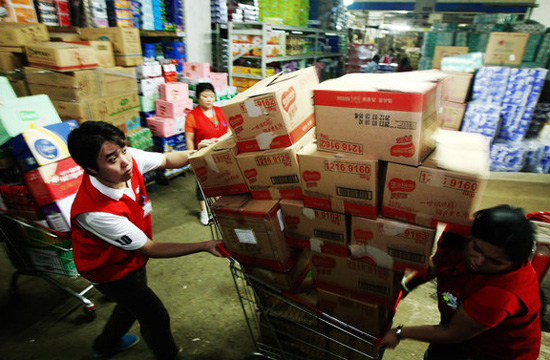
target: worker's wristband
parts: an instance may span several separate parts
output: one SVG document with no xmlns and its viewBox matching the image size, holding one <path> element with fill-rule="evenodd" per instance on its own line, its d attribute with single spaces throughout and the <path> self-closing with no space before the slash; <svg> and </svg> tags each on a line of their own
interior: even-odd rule
<svg viewBox="0 0 550 360">
<path fill-rule="evenodd" d="M 398 340 L 401 341 L 403 338 L 402 332 L 403 326 L 404 325 L 400 325 L 396 328 L 396 332 L 395 333 Z"/>
</svg>

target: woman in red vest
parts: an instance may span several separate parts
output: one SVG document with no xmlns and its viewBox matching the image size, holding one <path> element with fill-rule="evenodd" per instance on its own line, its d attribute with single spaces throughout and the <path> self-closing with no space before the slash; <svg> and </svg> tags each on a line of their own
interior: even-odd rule
<svg viewBox="0 0 550 360">
<path fill-rule="evenodd" d="M 225 134 L 228 130 L 228 126 L 227 121 L 220 107 L 214 106 L 216 98 L 215 90 L 212 84 L 208 83 L 199 83 L 196 88 L 196 98 L 198 101 L 198 106 L 187 115 L 185 127 L 185 136 L 188 151 L 198 149 L 198 144 L 204 140 L 216 139 Z M 204 225 L 208 225 L 209 219 L 206 209 L 206 205 L 201 190 L 197 187 L 197 197 L 200 207 L 200 222 Z"/>
<path fill-rule="evenodd" d="M 437 278 L 438 307 L 441 315 L 441 321 L 439 325 L 400 326 L 389 331 L 382 340 L 381 347 L 395 348 L 402 339 L 412 339 L 431 343 L 423 359 L 477 360 L 493 359 L 506 360 L 536 360 L 539 355 L 541 340 L 539 287 L 537 275 L 529 260 L 534 244 L 534 236 L 532 227 L 522 210 L 506 205 L 502 205 L 476 212 L 469 239 L 446 231 L 441 235 L 428 278 L 413 273 L 402 282 L 404 294 L 432 278 Z"/>
</svg>

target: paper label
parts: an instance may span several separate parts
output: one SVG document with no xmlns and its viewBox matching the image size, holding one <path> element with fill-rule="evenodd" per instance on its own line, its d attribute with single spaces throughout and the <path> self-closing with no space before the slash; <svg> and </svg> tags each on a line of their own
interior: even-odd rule
<svg viewBox="0 0 550 360">
<path fill-rule="evenodd" d="M 234 229 L 236 235 L 240 243 L 253 244 L 257 244 L 257 241 L 254 235 L 254 234 L 253 230 L 238 229 Z"/>
</svg>

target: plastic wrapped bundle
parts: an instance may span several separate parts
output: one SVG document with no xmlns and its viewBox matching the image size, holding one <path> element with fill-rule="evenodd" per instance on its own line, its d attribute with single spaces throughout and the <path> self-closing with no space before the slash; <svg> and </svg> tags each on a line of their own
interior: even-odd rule
<svg viewBox="0 0 550 360">
<path fill-rule="evenodd" d="M 513 142 L 496 142 L 492 144 L 490 152 L 490 170 L 497 172 L 518 172 L 522 170 L 525 160 L 525 147 L 521 142 L 517 143 Z"/>
<path fill-rule="evenodd" d="M 469 51 L 472 52 L 485 52 L 490 35 L 490 32 L 473 32 L 468 34 L 468 43 Z"/>
<path fill-rule="evenodd" d="M 541 173 L 545 174 L 550 172 L 550 141 L 545 141 L 531 140 L 529 141 L 525 141 L 522 143 L 525 151 L 524 162 L 521 172 Z"/>
<path fill-rule="evenodd" d="M 545 174 L 550 173 L 550 141 L 541 144 L 541 150 L 540 167 L 541 173 Z"/>
<path fill-rule="evenodd" d="M 433 65 L 433 58 L 424 56 L 422 56 L 419 61 L 418 64 L 418 69 L 421 70 L 427 70 L 432 69 Z"/>
<path fill-rule="evenodd" d="M 534 108 L 528 108 L 521 106 L 507 104 L 503 104 L 501 112 L 501 126 L 498 138 L 503 140 L 520 141 L 524 139 L 530 124 L 534 112 Z"/>
<path fill-rule="evenodd" d="M 481 67 L 479 71 L 476 74 L 474 81 L 472 92 L 472 101 L 476 101 L 500 105 L 505 97 L 509 77 L 511 69 L 507 67 L 495 67 Z"/>
<path fill-rule="evenodd" d="M 428 57 L 433 58 L 436 46 L 453 46 L 454 42 L 454 32 L 441 32 L 429 31 L 424 33 L 423 44 L 421 50 L 422 55 Z"/>
<path fill-rule="evenodd" d="M 542 40 L 543 36 L 540 34 L 533 34 L 531 33 L 528 40 L 522 60 L 522 62 L 531 62 L 535 61 L 539 45 Z"/>
<path fill-rule="evenodd" d="M 481 134 L 487 137 L 492 141 L 497 136 L 500 126 L 501 119 L 500 118 L 500 113 L 501 109 L 500 106 L 493 104 L 489 104 L 470 102 L 467 107 L 463 120 L 461 131 Z"/>
<path fill-rule="evenodd" d="M 536 138 L 539 134 L 541 130 L 550 118 L 550 102 L 544 102 L 540 101 L 535 108 L 535 111 L 526 135 L 526 138 Z"/>
<path fill-rule="evenodd" d="M 486 13 L 482 14 L 478 14 L 474 16 L 473 23 L 476 24 L 500 24 L 505 25 L 512 24 L 516 23 L 517 15 L 513 14 L 497 13 Z"/>
<path fill-rule="evenodd" d="M 455 35 L 455 41 L 454 45 L 457 46 L 468 46 L 468 35 L 469 33 L 465 31 L 457 31 Z"/>
<path fill-rule="evenodd" d="M 550 56 L 550 33 L 546 34 L 545 34 L 541 41 L 537 52 L 536 59 L 535 59 L 537 63 L 541 63 L 545 65 L 547 64 Z"/>
<path fill-rule="evenodd" d="M 441 60 L 441 71 L 460 72 L 465 72 L 472 73 L 476 71 L 482 67 L 483 63 L 483 52 L 474 52 L 465 54 L 446 57 Z"/>
</svg>

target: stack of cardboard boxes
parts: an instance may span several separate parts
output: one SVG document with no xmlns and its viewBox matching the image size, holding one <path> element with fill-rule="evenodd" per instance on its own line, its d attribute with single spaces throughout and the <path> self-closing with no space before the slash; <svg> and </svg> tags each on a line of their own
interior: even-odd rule
<svg viewBox="0 0 550 360">
<path fill-rule="evenodd" d="M 212 206 L 223 235 L 223 241 L 228 251 L 245 266 L 247 272 L 286 291 L 293 291 L 303 279 L 304 269 L 310 268 L 317 296 L 314 306 L 374 336 L 381 336 L 390 324 L 400 291 L 400 282 L 404 272 L 410 269 L 426 272 L 433 247 L 437 224 L 441 221 L 462 234 L 468 234 L 471 214 L 476 210 L 488 176 L 488 143 L 482 136 L 439 130 L 438 111 L 440 107 L 442 83 L 447 75 L 437 70 L 395 74 L 354 74 L 317 84 L 315 70 L 309 68 L 292 73 L 268 78 L 229 101 L 223 108 L 233 133 L 214 146 L 197 151 L 189 160 L 207 196 L 222 196 Z"/>
</svg>

